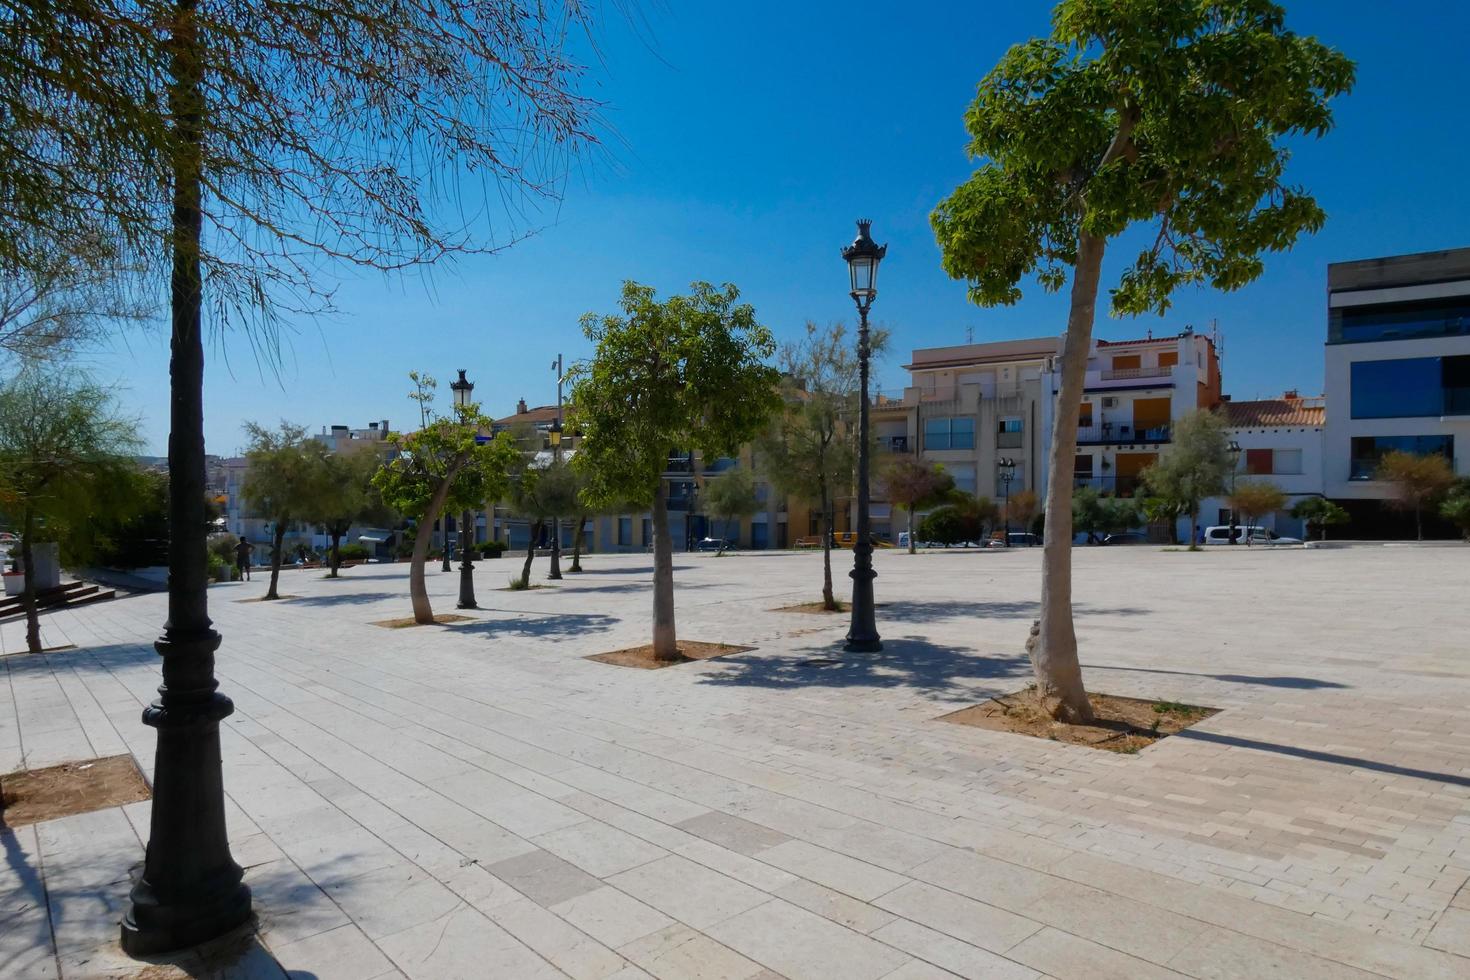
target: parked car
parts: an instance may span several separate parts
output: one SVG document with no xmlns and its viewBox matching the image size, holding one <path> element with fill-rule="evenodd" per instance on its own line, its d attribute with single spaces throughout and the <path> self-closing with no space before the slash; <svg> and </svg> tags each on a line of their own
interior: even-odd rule
<svg viewBox="0 0 1470 980">
<path fill-rule="evenodd" d="M 1128 545 L 1149 544 L 1146 533 L 1135 531 L 1106 534 L 1101 541 L 1102 545 Z"/>
<path fill-rule="evenodd" d="M 732 550 L 734 546 L 728 539 L 721 538 L 705 537 L 700 540 L 696 546 L 696 550 L 701 551 L 709 551 Z"/>
<path fill-rule="evenodd" d="M 990 548 L 1001 548 L 1007 546 L 1007 536 L 1011 547 L 1023 547 L 1038 546 L 1042 544 L 1042 537 L 1030 532 L 1012 531 L 1006 536 L 1002 536 L 1002 532 L 996 532 L 989 543 Z"/>
<path fill-rule="evenodd" d="M 1204 543 L 1208 545 L 1230 545 L 1232 538 L 1237 544 L 1264 545 L 1268 546 L 1279 545 L 1302 545 L 1302 540 L 1298 538 L 1282 536 L 1271 530 L 1260 526 L 1226 525 L 1208 526 L 1204 532 Z"/>
</svg>

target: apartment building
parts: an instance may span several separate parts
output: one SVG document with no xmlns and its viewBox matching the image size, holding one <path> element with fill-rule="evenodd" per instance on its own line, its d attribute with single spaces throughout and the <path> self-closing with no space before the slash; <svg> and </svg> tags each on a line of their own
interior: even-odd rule
<svg viewBox="0 0 1470 980">
<path fill-rule="evenodd" d="M 1326 416 L 1324 472 L 1326 494 L 1352 512 L 1352 533 L 1363 535 L 1392 534 L 1395 529 L 1380 505 L 1391 489 L 1373 478 L 1378 461 L 1391 450 L 1443 454 L 1461 475 L 1470 475 L 1470 247 L 1329 264 L 1327 280 L 1327 336 L 1325 348 Z"/>
<path fill-rule="evenodd" d="M 1281 488 L 1287 495 L 1286 506 L 1278 513 L 1252 516 L 1252 522 L 1287 536 L 1302 537 L 1305 529 L 1302 521 L 1289 515 L 1290 508 L 1306 497 L 1323 495 L 1323 459 L 1326 410 L 1324 397 L 1304 398 L 1295 390 L 1285 392 L 1280 399 L 1237 401 L 1226 398 L 1221 407 L 1229 426 L 1230 439 L 1241 449 L 1231 483 L 1249 480 L 1267 481 Z M 1206 499 L 1201 506 L 1201 520 L 1206 524 L 1227 524 L 1232 520 L 1228 503 L 1223 496 Z"/>
</svg>

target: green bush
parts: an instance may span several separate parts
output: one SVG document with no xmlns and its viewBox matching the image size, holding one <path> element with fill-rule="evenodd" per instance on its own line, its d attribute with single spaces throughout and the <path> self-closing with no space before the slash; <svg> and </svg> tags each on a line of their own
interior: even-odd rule
<svg viewBox="0 0 1470 980">
<path fill-rule="evenodd" d="M 359 543 L 341 544 L 338 550 L 340 561 L 366 561 L 371 557 L 367 547 Z"/>
<path fill-rule="evenodd" d="M 217 533 L 209 536 L 207 545 L 211 557 L 217 557 L 224 563 L 231 566 L 236 562 L 235 548 L 238 541 L 238 536 L 226 533 Z"/>
<path fill-rule="evenodd" d="M 498 540 L 484 542 L 481 546 L 481 551 L 484 558 L 497 558 L 504 554 L 508 547 L 506 542 Z"/>
</svg>

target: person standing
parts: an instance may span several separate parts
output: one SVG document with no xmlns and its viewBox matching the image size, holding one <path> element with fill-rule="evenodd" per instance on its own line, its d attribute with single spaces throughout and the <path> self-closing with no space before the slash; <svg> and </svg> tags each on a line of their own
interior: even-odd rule
<svg viewBox="0 0 1470 980">
<path fill-rule="evenodd" d="M 239 541 L 235 547 L 237 569 L 244 581 L 250 581 L 250 556 L 254 549 L 245 536 L 241 535 Z"/>
</svg>

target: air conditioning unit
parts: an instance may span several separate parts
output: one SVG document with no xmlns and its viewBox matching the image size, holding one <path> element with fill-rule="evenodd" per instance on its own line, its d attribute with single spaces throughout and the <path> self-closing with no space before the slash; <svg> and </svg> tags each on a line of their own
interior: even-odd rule
<svg viewBox="0 0 1470 980">
<path fill-rule="evenodd" d="M 1115 397 L 1104 397 L 1102 400 L 1102 407 L 1107 408 L 1113 408 L 1117 406 L 1119 400 Z"/>
</svg>

